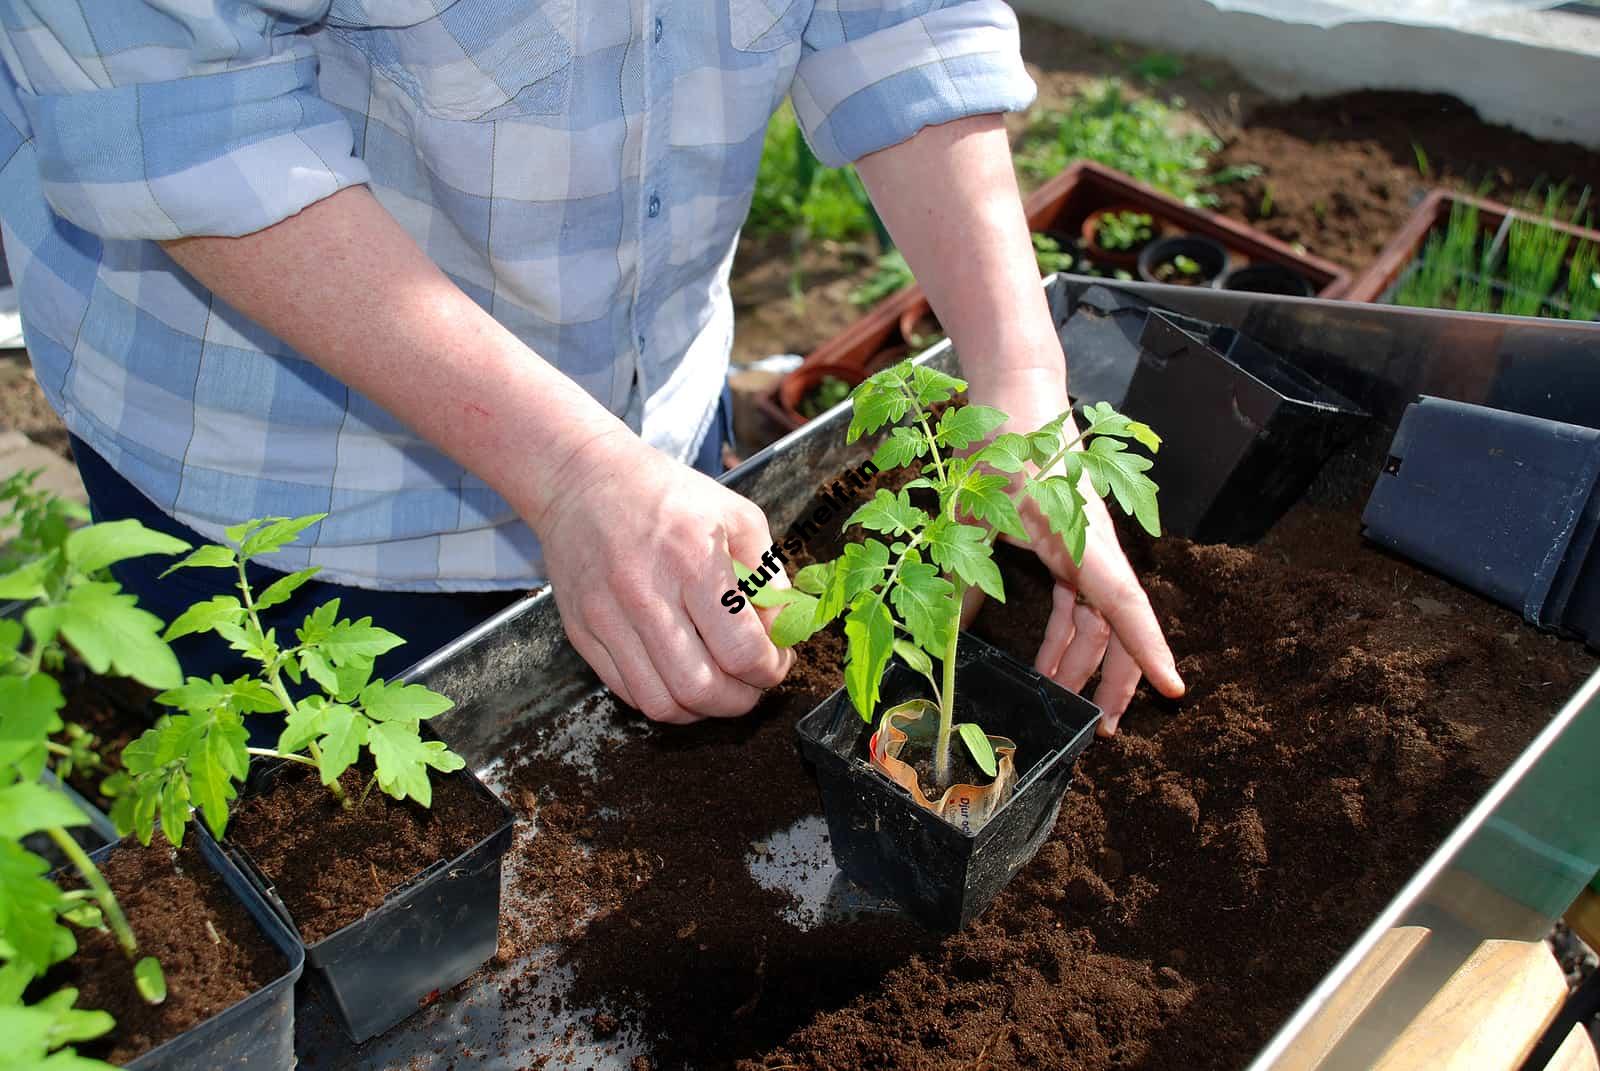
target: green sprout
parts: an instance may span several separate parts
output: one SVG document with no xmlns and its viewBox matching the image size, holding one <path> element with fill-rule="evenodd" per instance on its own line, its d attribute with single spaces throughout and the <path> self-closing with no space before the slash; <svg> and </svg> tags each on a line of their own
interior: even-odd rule
<svg viewBox="0 0 1600 1071">
<path fill-rule="evenodd" d="M 1050 235 L 1039 232 L 1032 232 L 1031 238 L 1036 260 L 1041 276 L 1047 276 L 1060 272 L 1070 271 L 1075 263 L 1071 253 L 1063 250 L 1059 241 Z"/>
<path fill-rule="evenodd" d="M 833 375 L 824 375 L 815 388 L 802 399 L 798 407 L 800 413 L 808 418 L 815 418 L 846 399 L 849 395 L 851 388 L 848 382 Z"/>
<path fill-rule="evenodd" d="M 886 297 L 912 284 L 915 280 L 911 269 L 900 250 L 895 249 L 878 258 L 875 269 L 868 279 L 848 294 L 851 303 L 860 307 L 871 306 Z"/>
<path fill-rule="evenodd" d="M 1095 243 L 1099 248 L 1110 251 L 1131 251 L 1150 241 L 1153 236 L 1153 221 L 1151 215 L 1127 211 L 1120 211 L 1101 215 L 1095 224 L 1094 237 Z"/>
</svg>

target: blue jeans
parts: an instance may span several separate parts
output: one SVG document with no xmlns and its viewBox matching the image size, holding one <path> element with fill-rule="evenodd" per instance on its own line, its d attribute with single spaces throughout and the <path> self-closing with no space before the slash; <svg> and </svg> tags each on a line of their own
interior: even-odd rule
<svg viewBox="0 0 1600 1071">
<path fill-rule="evenodd" d="M 288 601 L 263 613 L 263 624 L 291 642 L 294 630 L 311 610 L 333 598 L 340 599 L 340 617 L 354 619 L 370 616 L 375 624 L 404 637 L 406 644 L 376 659 L 374 678 L 390 678 L 493 615 L 525 594 L 521 591 L 440 594 L 382 591 L 313 580 L 298 589 Z M 237 594 L 235 573 L 219 569 L 184 569 L 160 579 L 171 560 L 156 556 L 121 561 L 110 570 L 123 589 L 138 596 L 139 604 L 169 623 L 193 604 L 221 594 Z M 96 522 L 129 518 L 198 546 L 210 541 L 169 516 L 122 476 L 86 443 L 73 435 L 71 444 Z M 241 656 L 212 633 L 182 637 L 171 643 L 187 676 L 207 677 L 216 672 L 229 679 L 249 671 Z M 723 442 L 732 443 L 732 398 L 725 387 L 714 421 L 694 465 L 708 474 L 721 475 Z M 284 574 L 253 564 L 246 571 L 256 591 Z"/>
</svg>

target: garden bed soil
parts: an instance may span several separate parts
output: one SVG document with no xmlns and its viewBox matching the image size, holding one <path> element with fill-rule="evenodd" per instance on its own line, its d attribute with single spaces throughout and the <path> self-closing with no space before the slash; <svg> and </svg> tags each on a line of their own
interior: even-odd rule
<svg viewBox="0 0 1600 1071">
<path fill-rule="evenodd" d="M 100 866 L 129 919 L 143 955 L 153 955 L 161 962 L 169 993 L 162 1005 L 149 1005 L 137 994 L 129 961 L 108 930 L 77 930 L 78 952 L 43 978 L 40 991 L 51 992 L 65 985 L 79 989 L 76 1007 L 108 1011 L 117 1023 L 108 1036 L 76 1045 L 78 1054 L 121 1065 L 209 1019 L 284 974 L 284 956 L 267 940 L 254 920 L 195 849 L 192 835 L 175 857 L 160 835 L 149 848 L 127 840 Z"/>
<path fill-rule="evenodd" d="M 970 930 L 944 939 L 890 917 L 801 928 L 784 919 L 791 896 L 755 883 L 746 857 L 820 809 L 815 788 L 794 756 L 793 723 L 840 685 L 841 635 L 829 629 L 804 646 L 794 672 L 746 718 L 653 730 L 609 700 L 592 700 L 567 717 L 529 724 L 508 758 L 509 801 L 539 826 L 513 849 L 524 854 L 502 918 L 502 964 L 553 940 L 574 980 L 569 1003 L 602 1009 L 589 1025 L 600 1040 L 635 1024 L 651 1048 L 636 1068 L 773 1068 L 1236 1068 L 1243 1066 L 1595 665 L 1579 646 L 1531 631 L 1514 616 L 1362 544 L 1352 509 L 1301 506 L 1255 550 L 1127 537 L 1191 691 L 1176 704 L 1141 689 L 1116 738 L 1096 741 L 1083 758 L 1052 839 Z M 985 609 L 976 631 L 1030 662 L 1050 604 L 1048 585 L 1025 554 L 1002 551 L 1009 603 Z M 539 1004 L 532 974 L 503 986 L 509 1044 L 540 1034 L 559 1009 Z M 576 723 L 597 721 L 618 733 L 588 772 L 540 751 Z"/>
<path fill-rule="evenodd" d="M 375 788 L 358 808 L 344 809 L 309 768 L 296 765 L 289 768 L 270 791 L 252 794 L 238 805 L 228 824 L 227 841 L 244 849 L 275 888 L 307 944 L 316 943 L 381 906 L 388 895 L 434 864 L 456 858 L 491 834 L 501 821 L 501 812 L 465 778 L 434 775 L 432 808 L 393 799 Z M 351 799 L 360 797 L 369 774 L 354 768 L 342 775 L 340 783 Z"/>
</svg>

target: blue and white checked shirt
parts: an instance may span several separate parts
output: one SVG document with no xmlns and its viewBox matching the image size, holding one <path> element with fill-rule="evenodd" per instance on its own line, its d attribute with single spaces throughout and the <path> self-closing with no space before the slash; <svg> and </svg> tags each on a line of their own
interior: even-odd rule
<svg viewBox="0 0 1600 1071">
<path fill-rule="evenodd" d="M 416 591 L 511 589 L 542 580 L 534 536 L 496 493 L 408 429 L 226 305 L 178 268 L 155 242 L 193 235 L 241 235 L 264 228 L 345 187 L 364 183 L 452 280 L 525 342 L 666 453 L 687 460 L 707 431 L 727 365 L 733 322 L 727 279 L 738 229 L 747 213 L 767 119 L 788 93 L 817 156 L 835 166 L 906 139 L 928 123 L 1027 106 L 1034 90 L 1020 60 L 1015 16 L 997 0 L 261 0 L 0 0 L 0 228 L 20 296 L 26 339 L 41 386 L 67 424 L 164 510 L 212 539 L 229 523 L 260 515 L 330 513 L 305 541 L 269 561 L 283 569 L 319 564 L 330 581 Z"/>
</svg>

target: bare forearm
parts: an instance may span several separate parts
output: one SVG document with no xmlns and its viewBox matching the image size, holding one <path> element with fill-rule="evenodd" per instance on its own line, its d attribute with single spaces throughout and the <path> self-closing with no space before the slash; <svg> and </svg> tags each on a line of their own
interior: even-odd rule
<svg viewBox="0 0 1600 1071">
<path fill-rule="evenodd" d="M 879 212 L 929 298 L 943 326 L 962 353 L 964 368 L 974 383 L 1021 377 L 1048 389 L 1065 382 L 1062 354 L 1043 293 L 1001 116 L 981 115 L 923 129 L 911 139 L 863 158 L 857 166 Z"/>
<path fill-rule="evenodd" d="M 545 477 L 628 429 L 565 376 L 543 361 L 472 301 L 437 268 L 366 188 L 348 188 L 265 230 L 238 238 L 202 237 L 163 243 L 168 253 L 205 286 L 338 379 L 366 395 L 498 490 L 522 515 L 538 525 L 556 490 Z"/>
</svg>

